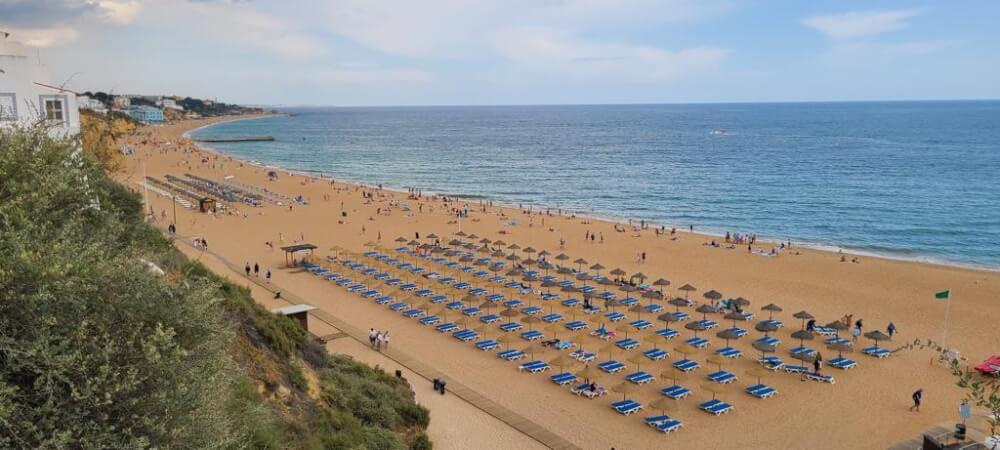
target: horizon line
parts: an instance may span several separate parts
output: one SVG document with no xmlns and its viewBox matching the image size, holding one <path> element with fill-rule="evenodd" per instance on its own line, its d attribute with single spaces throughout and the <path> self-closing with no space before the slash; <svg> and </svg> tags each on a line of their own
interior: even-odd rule
<svg viewBox="0 0 1000 450">
<path fill-rule="evenodd" d="M 271 108 L 395 108 L 418 107 L 509 107 L 528 106 L 532 107 L 545 106 L 647 106 L 670 105 L 737 105 L 760 104 L 814 104 L 837 103 L 906 103 L 991 102 L 1000 101 L 1000 97 L 996 98 L 976 98 L 880 99 L 858 100 L 782 100 L 760 101 L 701 101 L 679 102 L 633 102 L 611 103 L 480 103 L 458 104 L 381 104 L 361 105 L 311 104 L 276 104 L 254 103 L 233 103 L 241 106 Z"/>
</svg>

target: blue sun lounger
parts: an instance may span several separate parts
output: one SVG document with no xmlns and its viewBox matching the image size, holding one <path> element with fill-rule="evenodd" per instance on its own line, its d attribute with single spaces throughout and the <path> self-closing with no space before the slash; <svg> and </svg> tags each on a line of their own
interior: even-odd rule
<svg viewBox="0 0 1000 450">
<path fill-rule="evenodd" d="M 635 320 L 637 321 L 630 322 L 630 325 L 635 328 L 639 330 L 642 330 L 653 326 L 654 325 L 650 322 L 645 320 Z"/>
<path fill-rule="evenodd" d="M 400 302 L 399 302 L 392 304 L 389 308 L 393 311 L 398 312 L 411 308 L 409 307 L 411 306 L 406 303 Z"/>
<path fill-rule="evenodd" d="M 742 356 L 742 351 L 738 349 L 731 347 L 727 347 L 716 350 L 716 354 L 728 358 L 737 358 Z"/>
<path fill-rule="evenodd" d="M 521 300 L 516 299 L 512 299 L 503 303 L 503 305 L 507 308 L 517 308 L 524 304 Z"/>
<path fill-rule="evenodd" d="M 781 340 L 775 337 L 771 336 L 764 336 L 754 341 L 754 342 L 772 346 L 777 346 L 781 344 Z"/>
<path fill-rule="evenodd" d="M 707 319 L 703 319 L 696 322 L 702 325 L 706 330 L 715 328 L 719 326 L 720 325 L 716 322 L 712 320 Z"/>
<path fill-rule="evenodd" d="M 440 303 L 444 302 L 448 300 L 448 297 L 445 295 L 437 295 L 430 298 L 431 303 L 437 304 Z"/>
<path fill-rule="evenodd" d="M 324 276 L 324 278 L 328 281 L 335 281 L 341 278 L 341 275 L 334 273 L 330 273 Z"/>
<path fill-rule="evenodd" d="M 826 339 L 824 342 L 825 345 L 846 344 L 850 344 L 850 340 L 846 338 L 842 337 L 833 337 Z"/>
<path fill-rule="evenodd" d="M 513 289 L 514 288 L 519 288 L 521 285 L 521 283 L 517 281 L 509 281 L 504 284 L 504 287 Z"/>
<path fill-rule="evenodd" d="M 433 291 L 429 289 L 421 289 L 416 291 L 415 290 L 414 294 L 419 297 L 425 297 L 429 296 L 433 294 Z"/>
<path fill-rule="evenodd" d="M 645 312 L 653 314 L 656 314 L 662 312 L 664 308 L 661 305 L 654 303 L 647 305 L 644 308 Z"/>
<path fill-rule="evenodd" d="M 376 290 L 367 290 L 361 294 L 362 297 L 368 299 L 378 297 L 380 294 L 380 292 Z"/>
<path fill-rule="evenodd" d="M 418 320 L 423 325 L 430 326 L 438 324 L 441 320 L 438 316 L 435 315 L 424 317 Z"/>
<path fill-rule="evenodd" d="M 522 328 L 521 324 L 514 322 L 508 322 L 500 325 L 499 329 L 506 332 L 515 332 L 521 330 Z"/>
<path fill-rule="evenodd" d="M 677 337 L 680 333 L 676 330 L 668 328 L 664 328 L 656 331 L 656 334 L 667 339 L 672 339 Z"/>
<path fill-rule="evenodd" d="M 653 361 L 658 361 L 663 359 L 668 356 L 668 352 L 658 348 L 654 348 L 643 352 L 644 356 Z"/>
<path fill-rule="evenodd" d="M 465 306 L 464 302 L 459 301 L 455 301 L 447 304 L 446 303 L 446 307 L 450 310 L 458 310 L 464 308 Z"/>
<path fill-rule="evenodd" d="M 758 358 L 758 362 L 764 367 L 770 370 L 779 370 L 784 366 L 784 362 L 779 358 L 775 356 L 766 356 L 759 359 Z"/>
<path fill-rule="evenodd" d="M 642 405 L 634 400 L 622 400 L 624 401 L 615 402 L 610 405 L 618 412 L 623 415 L 629 415 L 637 412 L 642 409 Z"/>
<path fill-rule="evenodd" d="M 550 313 L 552 314 L 548 314 L 541 317 L 542 320 L 548 323 L 555 323 L 563 320 L 563 316 L 559 315 L 560 314 Z"/>
<path fill-rule="evenodd" d="M 412 291 L 417 289 L 419 287 L 415 284 L 411 283 L 407 283 L 400 286 L 399 288 L 404 291 Z"/>
<path fill-rule="evenodd" d="M 390 274 L 384 272 L 380 272 L 374 276 L 375 279 L 381 281 L 390 278 Z"/>
<path fill-rule="evenodd" d="M 633 297 L 627 297 L 619 301 L 619 304 L 624 305 L 622 306 L 630 307 L 635 305 L 639 303 L 639 300 Z"/>
<path fill-rule="evenodd" d="M 813 327 L 813 331 L 817 334 L 824 336 L 829 336 L 834 335 L 838 332 L 835 328 L 828 327 L 816 325 Z"/>
<path fill-rule="evenodd" d="M 610 300 L 614 299 L 616 295 L 614 292 L 608 291 L 604 291 L 597 295 L 597 298 L 599 298 L 603 300 Z"/>
<path fill-rule="evenodd" d="M 701 337 L 691 337 L 683 342 L 687 344 L 700 349 L 708 346 L 710 342 L 706 339 Z"/>
<path fill-rule="evenodd" d="M 414 318 L 419 317 L 425 314 L 424 310 L 418 309 L 410 309 L 403 312 L 403 315 L 408 318 Z"/>
<path fill-rule="evenodd" d="M 498 341 L 491 339 L 483 340 L 476 343 L 475 346 L 479 349 L 484 351 L 488 351 L 496 349 L 499 345 Z"/>
<path fill-rule="evenodd" d="M 500 358 L 508 361 L 512 361 L 523 358 L 527 355 L 519 350 L 515 349 L 509 349 L 511 350 L 502 351 L 496 354 Z"/>
<path fill-rule="evenodd" d="M 701 403 L 698 407 L 702 410 L 715 415 L 720 415 L 731 411 L 732 406 L 720 400 L 714 399 Z"/>
<path fill-rule="evenodd" d="M 574 307 L 580 304 L 580 299 L 570 298 L 562 301 L 561 304 L 565 307 Z"/>
<path fill-rule="evenodd" d="M 639 371 L 630 374 L 626 376 L 626 380 L 636 384 L 644 384 L 649 383 L 655 381 L 655 377 L 647 372 L 645 371 Z"/>
<path fill-rule="evenodd" d="M 579 288 L 581 293 L 588 294 L 595 292 L 597 290 L 596 287 L 588 285 L 589 286 L 584 286 Z"/>
<path fill-rule="evenodd" d="M 856 362 L 850 359 L 841 357 L 837 357 L 827 361 L 827 365 L 836 368 L 845 370 L 853 368 L 856 366 Z"/>
<path fill-rule="evenodd" d="M 539 360 L 534 360 L 520 365 L 519 368 L 520 371 L 526 371 L 532 373 L 538 373 L 549 369 L 550 368 L 549 364 L 543 361 Z"/>
<path fill-rule="evenodd" d="M 558 294 L 550 293 L 542 293 L 541 296 L 542 300 L 549 301 L 554 300 L 558 300 L 559 296 Z"/>
<path fill-rule="evenodd" d="M 598 368 L 608 373 L 616 373 L 624 369 L 626 365 L 616 360 L 610 360 L 597 364 Z"/>
<path fill-rule="evenodd" d="M 340 286 L 346 286 L 354 282 L 353 281 L 353 280 L 349 278 L 345 277 L 335 282 L 335 285 Z"/>
<path fill-rule="evenodd" d="M 479 278 L 485 277 L 489 275 L 489 273 L 485 271 L 477 271 L 473 273 L 473 276 Z"/>
<path fill-rule="evenodd" d="M 467 330 L 461 330 L 453 333 L 453 337 L 461 341 L 465 342 L 480 338 L 479 337 L 479 334 L 474 331 L 466 329 Z"/>
<path fill-rule="evenodd" d="M 363 292 L 368 290 L 367 286 L 363 284 L 353 284 L 348 287 L 348 292 L 354 293 Z"/>
<path fill-rule="evenodd" d="M 378 270 L 373 268 L 369 268 L 361 272 L 367 276 L 372 276 L 378 273 Z"/>
<path fill-rule="evenodd" d="M 738 337 L 741 338 L 749 334 L 748 330 L 738 327 L 733 327 L 726 330 L 732 333 Z"/>
<path fill-rule="evenodd" d="M 811 381 L 816 381 L 823 382 L 831 384 L 835 384 L 835 378 L 831 375 L 826 375 L 814 372 L 807 371 L 804 375 L 805 378 Z"/>
<path fill-rule="evenodd" d="M 616 342 L 616 346 L 624 350 L 629 350 L 637 347 L 641 344 L 639 341 L 633 338 L 625 338 L 627 339 L 622 339 Z"/>
<path fill-rule="evenodd" d="M 770 397 L 774 395 L 778 392 L 775 388 L 765 385 L 761 384 L 756 384 L 746 388 L 745 391 L 749 394 L 757 398 L 761 399 L 765 399 Z"/>
<path fill-rule="evenodd" d="M 682 427 L 682 422 L 665 415 L 649 417 L 644 419 L 644 422 L 653 429 L 665 433 L 669 433 L 677 430 Z"/>
<path fill-rule="evenodd" d="M 539 313 L 544 310 L 541 307 L 537 306 L 530 306 L 522 309 L 521 312 L 526 315 L 535 315 Z"/>
<path fill-rule="evenodd" d="M 573 341 L 567 340 L 559 340 L 561 341 L 557 343 L 552 345 L 555 349 L 559 350 L 563 350 L 571 348 L 575 346 L 576 345 Z"/>
<path fill-rule="evenodd" d="M 472 317 L 476 317 L 481 313 L 480 308 L 476 307 L 470 307 L 462 310 L 462 314 L 466 316 Z"/>
<path fill-rule="evenodd" d="M 606 314 L 605 315 L 605 319 L 606 317 L 609 321 L 614 322 L 620 321 L 625 319 L 626 315 L 620 312 L 614 311 Z"/>
<path fill-rule="evenodd" d="M 529 330 L 531 331 L 526 331 L 521 334 L 521 338 L 529 341 L 533 341 L 545 337 L 543 333 L 537 330 Z"/>
<path fill-rule="evenodd" d="M 792 374 L 809 372 L 810 369 L 808 367 L 800 365 L 786 365 L 782 368 L 788 373 L 792 373 Z"/>
<path fill-rule="evenodd" d="M 443 277 L 438 279 L 439 284 L 448 285 L 453 284 L 456 280 L 455 278 L 449 277 Z"/>
<path fill-rule="evenodd" d="M 715 372 L 714 372 L 707 375 L 707 378 L 712 381 L 722 384 L 727 384 L 736 381 L 737 378 L 735 374 L 724 370 L 720 370 Z"/>
<path fill-rule="evenodd" d="M 816 354 L 816 350 L 804 346 L 801 346 L 790 349 L 790 355 L 794 356 L 799 355 L 811 356 Z"/>
<path fill-rule="evenodd" d="M 478 296 L 484 295 L 488 292 L 486 289 L 482 288 L 474 288 L 469 291 L 469 295 Z"/>
<path fill-rule="evenodd" d="M 497 322 L 501 320 L 500 316 L 499 316 L 495 314 L 489 314 L 487 315 L 481 316 L 479 320 L 483 323 L 486 324 L 491 324 Z"/>
<path fill-rule="evenodd" d="M 676 311 L 670 314 L 674 317 L 675 321 L 679 322 L 688 320 L 690 316 L 689 315 L 688 313 L 681 311 Z"/>
<path fill-rule="evenodd" d="M 569 372 L 563 372 L 558 374 L 552 375 L 550 378 L 552 382 L 560 386 L 563 386 L 577 381 L 577 376 Z"/>
<path fill-rule="evenodd" d="M 485 297 L 486 300 L 492 302 L 498 302 L 503 300 L 504 299 L 504 295 L 500 294 L 492 294 Z"/>
<path fill-rule="evenodd" d="M 588 323 L 581 321 L 573 321 L 565 324 L 566 328 L 571 331 L 577 331 L 585 329 L 588 327 Z"/>
<path fill-rule="evenodd" d="M 578 349 L 568 354 L 573 358 L 585 363 L 588 363 L 596 359 L 596 353 L 588 352 L 582 349 Z"/>
<path fill-rule="evenodd" d="M 390 286 L 396 286 L 402 283 L 402 280 L 398 278 L 393 278 L 391 279 L 386 281 L 386 284 Z"/>
<path fill-rule="evenodd" d="M 672 399 L 677 400 L 685 398 L 691 394 L 690 390 L 679 385 L 675 385 L 670 386 L 666 387 L 660 390 L 660 393 L 665 396 Z"/>
<path fill-rule="evenodd" d="M 672 364 L 675 368 L 684 372 L 689 372 L 699 368 L 700 364 L 696 361 L 689 359 L 681 359 L 683 360 L 676 361 Z"/>
<path fill-rule="evenodd" d="M 444 323 L 436 326 L 436 330 L 443 333 L 449 333 L 454 331 L 458 329 L 458 326 L 453 323 L 448 322 L 450 323 Z"/>
<path fill-rule="evenodd" d="M 375 299 L 375 302 L 380 305 L 384 305 L 392 303 L 395 300 L 390 296 L 385 295 L 387 296 L 381 296 Z"/>
<path fill-rule="evenodd" d="M 452 286 L 456 289 L 463 290 L 471 288 L 471 284 L 467 282 L 460 282 L 455 284 Z"/>
<path fill-rule="evenodd" d="M 885 348 L 878 347 L 869 347 L 862 350 L 862 353 L 873 357 L 882 358 L 887 357 L 891 355 L 891 351 Z"/>
</svg>

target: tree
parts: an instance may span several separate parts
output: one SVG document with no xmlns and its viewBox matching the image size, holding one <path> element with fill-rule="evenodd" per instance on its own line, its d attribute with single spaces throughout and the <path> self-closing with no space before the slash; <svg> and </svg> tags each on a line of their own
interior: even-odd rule
<svg viewBox="0 0 1000 450">
<path fill-rule="evenodd" d="M 973 370 L 961 368 L 957 361 L 953 361 L 951 367 L 952 372 L 957 378 L 957 385 L 965 391 L 965 398 L 972 405 L 986 409 L 990 414 L 986 419 L 991 437 L 1000 435 L 1000 382 L 997 378 L 985 379 Z M 993 449 L 998 448 L 999 441 L 994 441 Z"/>
</svg>

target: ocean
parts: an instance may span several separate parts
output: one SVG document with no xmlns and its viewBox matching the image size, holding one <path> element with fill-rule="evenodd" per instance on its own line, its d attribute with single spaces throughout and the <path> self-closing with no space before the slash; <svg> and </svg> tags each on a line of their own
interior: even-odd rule
<svg viewBox="0 0 1000 450">
<path fill-rule="evenodd" d="M 426 192 L 570 211 L 618 220 L 630 219 L 718 234 L 729 231 L 864 254 L 1000 269 L 1000 101 L 958 101 L 950 102 L 877 102 L 641 105 L 300 108 L 282 110 L 291 115 L 219 124 L 193 132 L 194 137 L 272 134 L 274 142 L 211 143 L 211 148 L 237 157 L 294 170 L 394 188 L 419 187 Z"/>
</svg>

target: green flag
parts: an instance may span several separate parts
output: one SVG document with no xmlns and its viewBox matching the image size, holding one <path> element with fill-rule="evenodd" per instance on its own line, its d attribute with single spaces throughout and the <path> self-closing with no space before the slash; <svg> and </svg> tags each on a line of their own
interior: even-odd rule
<svg viewBox="0 0 1000 450">
<path fill-rule="evenodd" d="M 948 300 L 950 297 L 950 290 L 946 290 L 944 291 L 935 293 L 935 298 L 939 300 Z"/>
</svg>

